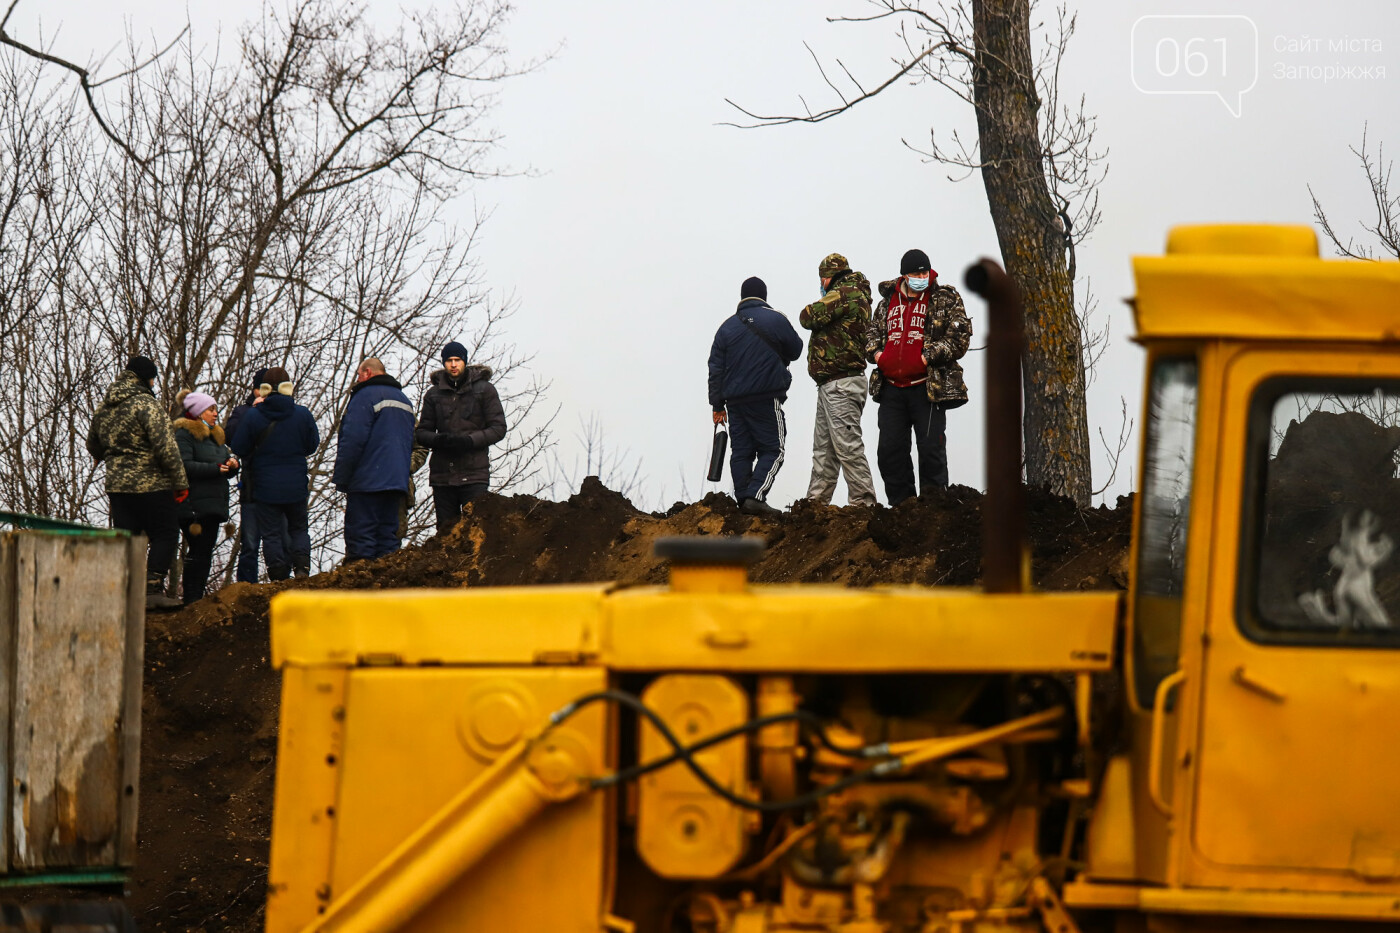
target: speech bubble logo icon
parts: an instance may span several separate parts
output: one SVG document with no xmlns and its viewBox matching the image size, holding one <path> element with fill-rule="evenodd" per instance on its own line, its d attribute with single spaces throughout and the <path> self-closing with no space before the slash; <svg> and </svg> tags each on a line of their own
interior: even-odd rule
<svg viewBox="0 0 1400 933">
<path fill-rule="evenodd" d="M 1241 117 L 1243 96 L 1257 85 L 1259 57 L 1257 26 L 1251 18 L 1241 15 L 1144 15 L 1132 26 L 1130 66 L 1133 85 L 1144 94 L 1214 95 L 1220 99 L 1234 117 Z"/>
</svg>

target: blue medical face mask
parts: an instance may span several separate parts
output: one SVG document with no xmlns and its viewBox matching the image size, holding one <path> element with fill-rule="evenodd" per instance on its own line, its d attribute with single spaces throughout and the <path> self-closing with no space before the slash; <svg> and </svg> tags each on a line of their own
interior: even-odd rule
<svg viewBox="0 0 1400 933">
<path fill-rule="evenodd" d="M 820 297 L 824 297 L 830 289 L 827 286 L 821 285 L 819 281 L 819 289 Z"/>
<path fill-rule="evenodd" d="M 927 274 L 919 277 L 911 276 L 906 277 L 906 282 L 910 290 L 916 292 L 923 292 L 928 288 L 930 281 L 930 276 Z"/>
</svg>

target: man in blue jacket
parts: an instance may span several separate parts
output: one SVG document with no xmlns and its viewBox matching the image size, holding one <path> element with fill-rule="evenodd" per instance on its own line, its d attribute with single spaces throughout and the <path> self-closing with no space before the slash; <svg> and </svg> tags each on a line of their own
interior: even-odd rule
<svg viewBox="0 0 1400 933">
<path fill-rule="evenodd" d="M 259 562 L 262 545 L 262 536 L 266 533 L 275 533 L 281 536 L 284 553 L 290 553 L 290 543 L 286 533 L 285 522 L 281 521 L 275 530 L 267 531 L 258 527 L 255 504 L 248 493 L 244 492 L 244 483 L 241 476 L 237 485 L 240 491 L 239 502 L 239 520 L 240 540 L 238 546 L 235 578 L 237 582 L 257 583 L 259 578 Z M 247 412 L 265 400 L 259 389 L 266 381 L 267 367 L 256 371 L 251 384 L 251 390 L 243 403 L 232 408 L 224 427 L 225 438 L 230 442 L 236 436 L 238 423 Z"/>
<path fill-rule="evenodd" d="M 802 355 L 803 343 L 786 317 L 768 305 L 766 283 L 753 276 L 742 283 L 739 307 L 718 329 L 709 356 L 709 397 L 715 425 L 728 422 L 731 442 L 731 473 L 740 509 L 749 514 L 772 516 L 781 512 L 766 503 L 766 499 L 784 459 L 785 423 L 781 406 L 792 380 L 787 366 Z"/>
<path fill-rule="evenodd" d="M 347 495 L 344 532 L 347 561 L 380 558 L 400 548 L 399 528 L 400 508 L 409 488 L 416 413 L 397 380 L 387 374 L 381 360 L 369 357 L 359 365 L 347 407 L 341 419 L 333 479 L 336 489 Z"/>
<path fill-rule="evenodd" d="M 299 579 L 309 575 L 311 550 L 308 517 L 309 481 L 307 458 L 319 447 L 319 431 L 310 410 L 293 402 L 294 386 L 284 368 L 274 366 L 267 371 L 258 392 L 265 399 L 242 415 L 230 446 L 243 464 L 243 495 L 249 495 L 255 505 L 258 528 L 275 529 L 285 519 L 291 554 L 277 533 L 263 534 L 264 557 L 270 580 L 285 580 L 293 571 Z"/>
</svg>

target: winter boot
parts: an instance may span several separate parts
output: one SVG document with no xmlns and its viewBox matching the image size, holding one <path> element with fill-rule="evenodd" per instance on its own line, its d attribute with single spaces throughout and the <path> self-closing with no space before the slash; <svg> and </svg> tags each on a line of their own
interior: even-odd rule
<svg viewBox="0 0 1400 933">
<path fill-rule="evenodd" d="M 754 497 L 744 498 L 740 505 L 740 511 L 746 514 L 767 517 L 774 517 L 783 515 L 780 510 L 768 504 L 764 500 Z"/>
<path fill-rule="evenodd" d="M 165 579 L 163 575 L 152 574 L 147 576 L 146 597 L 146 609 L 151 610 L 164 610 L 181 608 L 182 602 L 178 599 L 165 595 Z"/>
</svg>

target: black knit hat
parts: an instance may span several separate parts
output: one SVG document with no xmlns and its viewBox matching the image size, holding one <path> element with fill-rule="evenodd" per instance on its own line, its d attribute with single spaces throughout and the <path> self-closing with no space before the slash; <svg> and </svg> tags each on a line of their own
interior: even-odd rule
<svg viewBox="0 0 1400 933">
<path fill-rule="evenodd" d="M 148 383 L 154 381 L 157 375 L 157 368 L 154 362 L 145 356 L 130 356 L 125 368 L 133 373 L 141 380 Z"/>
<path fill-rule="evenodd" d="M 926 253 L 918 249 L 911 249 L 904 254 L 901 260 L 900 271 L 901 276 L 916 273 L 931 271 L 931 263 Z"/>
<path fill-rule="evenodd" d="M 766 301 L 767 295 L 767 289 L 766 284 L 761 278 L 755 277 L 750 277 L 744 281 L 741 287 L 741 300 L 752 298 L 756 298 Z"/>
</svg>

